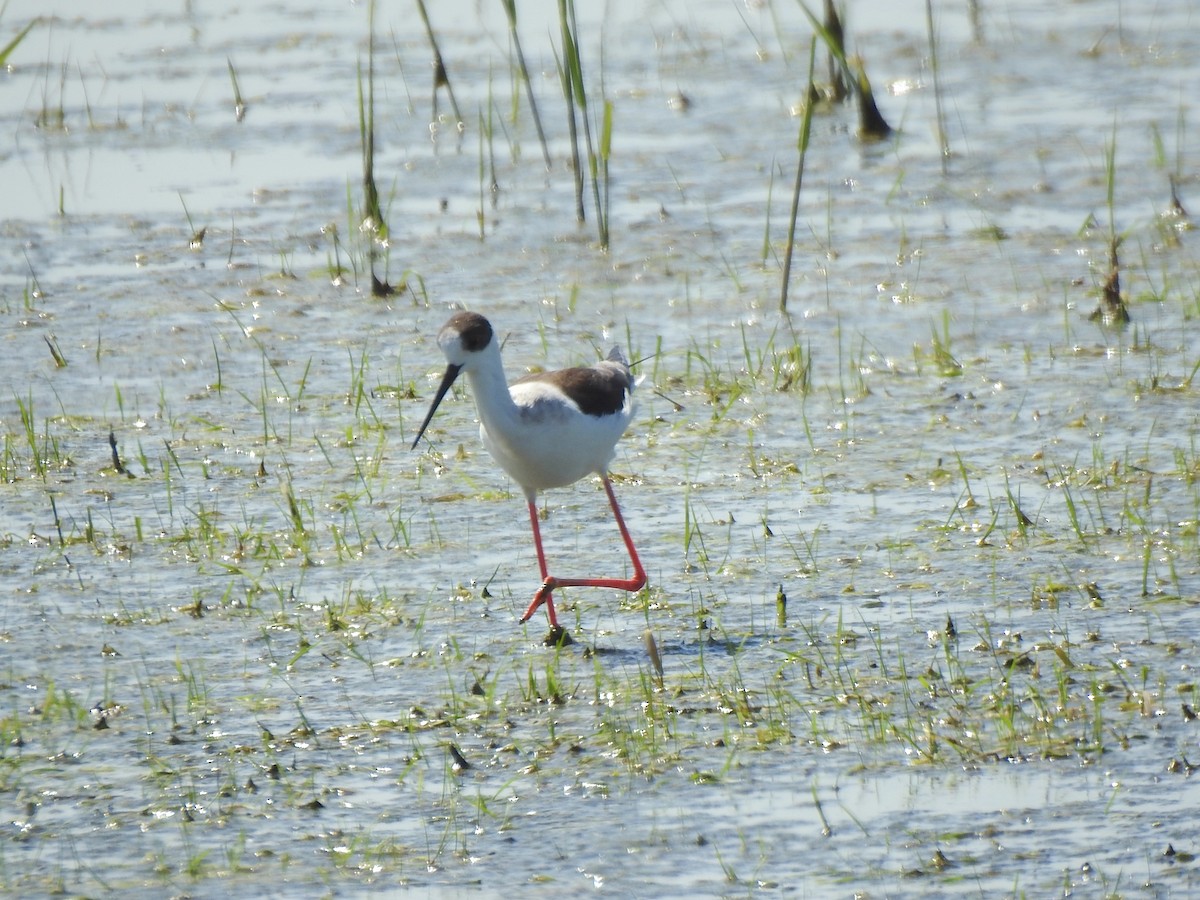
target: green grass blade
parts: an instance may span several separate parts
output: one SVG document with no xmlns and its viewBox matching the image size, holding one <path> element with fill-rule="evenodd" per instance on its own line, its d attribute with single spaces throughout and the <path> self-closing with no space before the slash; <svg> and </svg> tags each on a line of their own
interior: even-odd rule
<svg viewBox="0 0 1200 900">
<path fill-rule="evenodd" d="M 33 20 L 12 39 L 0 52 L 0 66 L 6 65 L 8 58 L 33 28 L 36 25 L 40 23 L 40 18 Z"/>
</svg>

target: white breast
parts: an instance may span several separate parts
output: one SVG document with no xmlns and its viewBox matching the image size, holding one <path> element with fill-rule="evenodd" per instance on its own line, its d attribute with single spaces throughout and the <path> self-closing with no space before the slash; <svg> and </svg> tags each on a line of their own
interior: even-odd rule
<svg viewBox="0 0 1200 900">
<path fill-rule="evenodd" d="M 515 419 L 483 417 L 481 423 L 481 438 L 494 459 L 528 493 L 568 485 L 590 474 L 605 472 L 614 454 L 614 447 L 626 429 L 632 416 L 632 403 L 628 394 L 624 408 L 617 413 L 601 416 L 586 415 L 573 403 L 550 385 L 536 381 L 511 385 L 511 392 L 515 405 Z"/>
</svg>

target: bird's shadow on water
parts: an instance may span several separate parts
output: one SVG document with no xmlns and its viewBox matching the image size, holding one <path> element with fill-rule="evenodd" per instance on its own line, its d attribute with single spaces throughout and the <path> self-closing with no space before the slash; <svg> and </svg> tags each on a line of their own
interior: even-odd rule
<svg viewBox="0 0 1200 900">
<path fill-rule="evenodd" d="M 683 659 L 698 660 L 702 655 L 716 653 L 730 657 L 767 648 L 778 641 L 778 634 L 755 634 L 736 637 L 718 635 L 712 632 L 703 632 L 695 640 L 675 639 L 656 644 L 657 653 L 661 659 Z M 641 664 L 646 661 L 649 654 L 644 642 L 633 639 L 619 645 L 602 645 L 595 643 L 586 643 L 588 637 L 582 636 L 569 646 L 576 646 L 585 658 L 596 657 L 616 662 Z M 620 640 L 625 635 L 617 635 L 615 639 Z"/>
</svg>

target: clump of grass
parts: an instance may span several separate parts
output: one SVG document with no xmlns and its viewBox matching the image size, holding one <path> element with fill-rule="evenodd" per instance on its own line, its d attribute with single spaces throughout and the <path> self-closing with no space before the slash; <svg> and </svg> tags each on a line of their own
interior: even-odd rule
<svg viewBox="0 0 1200 900">
<path fill-rule="evenodd" d="M 196 228 L 185 201 L 181 192 L 178 195 L 187 220 L 190 237 L 189 240 L 189 248 L 195 251 L 202 250 L 207 230 L 207 226 Z"/>
<path fill-rule="evenodd" d="M 1169 218 L 1177 220 L 1186 226 L 1189 215 L 1181 200 L 1178 189 L 1178 178 L 1174 173 L 1170 173 L 1168 177 L 1170 197 L 1170 201 L 1166 215 Z"/>
<path fill-rule="evenodd" d="M 1179 183 L 1184 168 L 1182 138 L 1186 131 L 1185 110 L 1181 107 L 1178 113 L 1176 129 L 1176 146 L 1173 160 L 1167 173 L 1169 192 L 1169 204 L 1160 217 L 1160 231 L 1163 235 L 1165 244 L 1169 246 L 1179 246 L 1179 233 L 1192 230 L 1194 226 L 1180 196 Z M 1152 134 L 1155 150 L 1155 163 L 1158 168 L 1168 167 L 1167 155 L 1159 128 L 1152 124 Z"/>
<path fill-rule="evenodd" d="M 1106 202 L 1108 213 L 1108 273 L 1101 288 L 1100 303 L 1088 318 L 1092 321 L 1100 321 L 1107 326 L 1122 326 L 1130 322 L 1130 316 L 1121 294 L 1120 281 L 1120 266 L 1118 252 L 1123 237 L 1116 233 L 1115 220 L 1116 140 L 1115 136 L 1106 144 L 1105 153 L 1106 185 Z"/>
<path fill-rule="evenodd" d="M 942 327 L 940 335 L 936 327 L 931 330 L 931 342 L 928 350 L 914 344 L 914 358 L 919 371 L 924 361 L 931 362 L 936 372 L 943 377 L 955 377 L 963 374 L 963 366 L 953 353 L 949 324 L 949 311 L 944 311 L 942 319 Z"/>
<path fill-rule="evenodd" d="M 47 76 L 43 86 L 41 108 L 34 122 L 37 128 L 52 131 L 63 131 L 67 126 L 64 97 L 67 77 L 68 65 L 65 60 L 59 68 L 59 82 L 56 100 L 52 98 L 49 73 L 53 68 L 47 60 Z"/>
<path fill-rule="evenodd" d="M 490 197 L 492 207 L 495 208 L 500 190 L 496 172 L 494 148 L 494 105 L 489 81 L 489 87 L 486 117 L 481 109 L 478 114 L 479 134 L 478 190 L 477 220 L 480 240 L 484 240 L 486 235 L 486 198 Z"/>
<path fill-rule="evenodd" d="M 556 63 L 566 107 L 571 164 L 575 188 L 576 218 L 578 222 L 583 222 L 587 219 L 583 196 L 584 192 L 583 171 L 580 158 L 577 117 L 575 107 L 575 93 L 571 83 L 569 64 L 564 58 L 559 58 L 556 54 Z M 563 56 L 565 57 L 573 43 L 567 25 L 565 0 L 559 0 L 559 5 L 561 24 L 560 29 L 563 34 Z"/>
<path fill-rule="evenodd" d="M 830 55 L 838 64 L 853 88 L 853 92 L 859 106 L 859 139 L 866 141 L 884 140 L 891 135 L 892 129 L 879 110 L 863 61 L 857 57 L 852 59 L 847 56 L 844 47 L 844 33 L 840 19 L 834 14 L 827 25 L 818 20 L 802 1 L 798 0 L 800 6 L 815 32 L 828 49 Z"/>
<path fill-rule="evenodd" d="M 1120 265 L 1118 252 L 1121 241 L 1120 236 L 1112 236 L 1108 248 L 1108 273 L 1101 287 L 1099 306 L 1088 316 L 1090 321 L 1101 321 L 1106 325 L 1122 325 L 1130 322 L 1130 315 L 1121 294 L 1120 279 Z"/>
<path fill-rule="evenodd" d="M 375 148 L 374 61 L 374 29 L 375 1 L 369 4 L 368 58 L 365 97 L 363 89 L 363 75 L 360 63 L 357 80 L 360 138 L 362 153 L 363 176 L 362 181 L 364 206 L 359 230 L 371 237 L 368 247 L 368 263 L 370 274 L 372 296 L 379 297 L 389 296 L 396 290 L 377 275 L 375 266 L 381 245 L 387 245 L 390 234 L 381 206 L 374 170 Z"/>
<path fill-rule="evenodd" d="M 460 112 L 438 42 L 430 21 L 424 0 L 417 0 L 418 11 L 426 31 L 433 55 L 433 86 L 431 106 L 432 114 L 432 125 L 435 129 L 440 119 L 438 108 L 438 90 L 443 87 L 446 89 L 452 108 L 458 132 L 462 132 L 466 124 Z"/>
<path fill-rule="evenodd" d="M 578 37 L 574 0 L 558 0 L 562 54 L 557 63 L 567 112 L 575 185 L 577 221 L 583 222 L 586 218 L 584 199 L 584 177 L 580 162 L 579 133 L 578 122 L 582 123 L 588 166 L 597 218 L 598 239 L 601 249 L 607 250 L 609 246 L 609 183 L 608 168 L 611 151 L 613 119 L 613 103 L 603 98 L 603 115 L 599 143 L 594 142 L 588 107 L 588 96 L 584 81 Z"/>
<path fill-rule="evenodd" d="M 37 478 L 46 481 L 55 455 L 55 446 L 48 429 L 39 437 L 35 416 L 32 392 L 24 399 L 14 394 L 14 399 L 17 404 L 23 437 L 29 450 L 29 460 L 28 467 Z"/>
<path fill-rule="evenodd" d="M 1015 493 L 1012 489 L 1007 471 L 1004 474 L 1005 496 L 1014 518 L 1018 532 L 1022 538 L 1026 537 L 1028 529 L 1035 526 L 1035 522 L 1023 510 L 1020 503 L 1019 491 Z"/>
</svg>

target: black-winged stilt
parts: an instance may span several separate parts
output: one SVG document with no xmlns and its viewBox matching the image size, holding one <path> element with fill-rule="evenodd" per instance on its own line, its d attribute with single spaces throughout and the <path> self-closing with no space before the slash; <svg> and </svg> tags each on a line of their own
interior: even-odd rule
<svg viewBox="0 0 1200 900">
<path fill-rule="evenodd" d="M 646 584 L 646 575 L 624 521 L 607 471 L 616 445 L 632 418 L 632 394 L 636 384 L 622 351 L 615 346 L 606 359 L 591 366 L 570 368 L 524 376 L 509 384 L 504 373 L 499 342 L 488 319 L 474 312 L 456 312 L 441 329 L 437 339 L 449 365 L 413 444 L 415 449 L 443 398 L 459 375 L 465 372 L 470 382 L 479 417 L 481 440 L 497 463 L 520 485 L 526 497 L 542 582 L 520 621 L 525 622 L 545 603 L 554 640 L 565 634 L 558 624 L 552 597 L 555 588 L 585 586 L 637 591 Z M 570 484 L 592 473 L 600 476 L 633 567 L 632 578 L 565 578 L 549 575 L 542 544 L 536 500 L 538 491 Z"/>
</svg>

